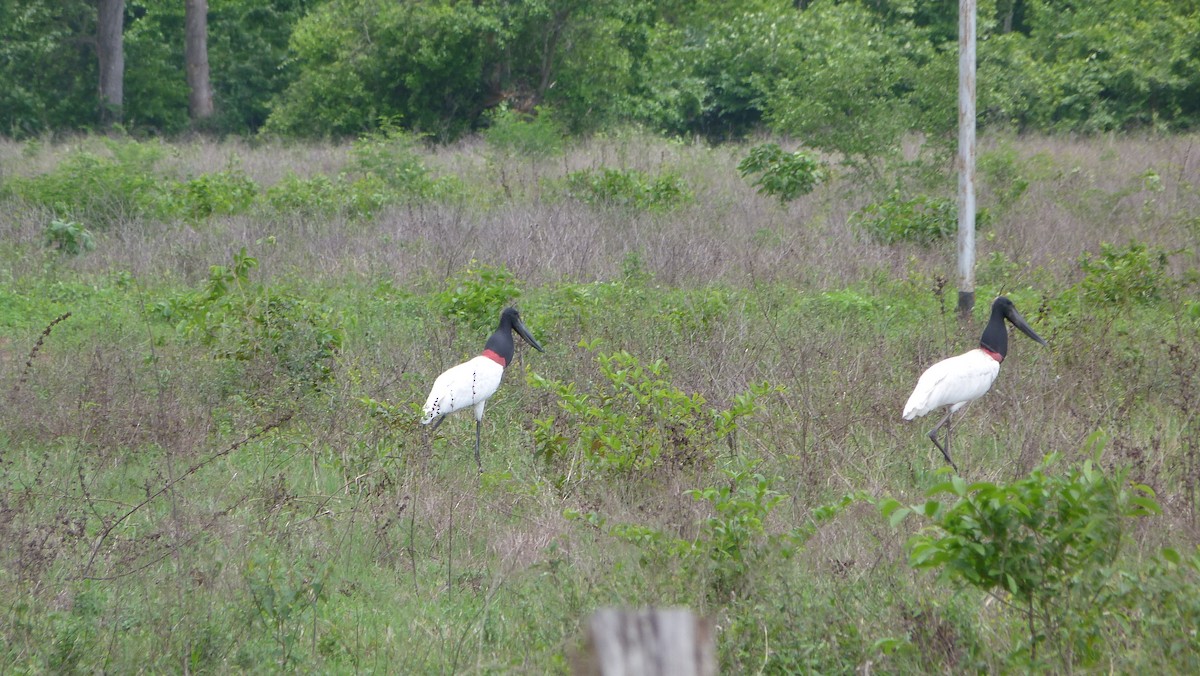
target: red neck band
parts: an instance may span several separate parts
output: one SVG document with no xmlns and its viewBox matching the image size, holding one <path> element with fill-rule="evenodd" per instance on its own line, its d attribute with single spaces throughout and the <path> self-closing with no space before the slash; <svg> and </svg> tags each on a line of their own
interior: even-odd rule
<svg viewBox="0 0 1200 676">
<path fill-rule="evenodd" d="M 485 349 L 482 354 L 482 356 L 486 357 L 497 363 L 503 367 L 507 367 L 507 363 L 505 359 L 497 353 L 490 349 Z"/>
<path fill-rule="evenodd" d="M 985 347 L 980 346 L 980 350 L 998 362 L 1002 362 L 1004 358 L 1000 353 L 991 350 Z"/>
</svg>

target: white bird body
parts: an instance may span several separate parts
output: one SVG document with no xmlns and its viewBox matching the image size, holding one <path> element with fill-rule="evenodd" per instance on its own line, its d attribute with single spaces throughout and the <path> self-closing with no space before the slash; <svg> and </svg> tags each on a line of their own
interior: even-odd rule
<svg viewBox="0 0 1200 676">
<path fill-rule="evenodd" d="M 510 307 L 502 311 L 498 328 L 488 339 L 481 355 L 450 368 L 436 378 L 423 409 L 422 424 L 432 424 L 431 430 L 436 430 L 448 414 L 473 406 L 476 423 L 475 458 L 481 473 L 480 442 L 482 420 L 487 400 L 498 390 L 506 367 L 513 360 L 515 347 L 512 335 L 514 331 L 538 351 L 544 351 L 541 345 L 529 332 L 515 308 Z"/>
<path fill-rule="evenodd" d="M 1008 337 L 1005 322 L 1009 322 L 1036 342 L 1046 346 L 1045 341 L 1031 328 L 1008 298 L 1002 296 L 993 301 L 990 317 L 981 337 L 979 347 L 957 356 L 943 360 L 930 367 L 920 376 L 918 383 L 905 404 L 902 416 L 904 420 L 911 420 L 948 405 L 950 409 L 927 435 L 957 473 L 957 467 L 950 456 L 951 416 L 968 403 L 984 395 L 995 381 L 999 373 L 1001 363 L 1007 355 Z M 937 434 L 946 425 L 945 445 L 938 442 Z"/>
<path fill-rule="evenodd" d="M 421 421 L 425 425 L 440 417 L 473 406 L 476 421 L 482 420 L 487 399 L 495 393 L 500 385 L 505 368 L 498 362 L 486 356 L 481 355 L 447 370 L 437 377 L 424 406 L 424 415 Z"/>
<path fill-rule="evenodd" d="M 911 420 L 951 404 L 950 413 L 955 412 L 971 401 L 980 397 L 987 392 L 999 374 L 1001 362 L 981 349 L 973 349 L 963 354 L 943 360 L 930 367 L 921 375 L 917 384 L 904 406 L 903 419 Z"/>
</svg>

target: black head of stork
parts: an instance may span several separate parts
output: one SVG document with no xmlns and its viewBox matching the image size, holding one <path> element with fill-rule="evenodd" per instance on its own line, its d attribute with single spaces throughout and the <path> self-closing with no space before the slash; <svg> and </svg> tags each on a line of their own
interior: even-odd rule
<svg viewBox="0 0 1200 676">
<path fill-rule="evenodd" d="M 485 345 L 485 351 L 489 350 L 504 360 L 504 365 L 510 363 L 514 355 L 515 347 L 512 335 L 513 331 L 520 335 L 527 343 L 539 351 L 544 352 L 543 347 L 531 334 L 523 322 L 517 309 L 513 307 L 508 307 L 501 312 L 499 326 L 488 339 Z"/>
<path fill-rule="evenodd" d="M 1000 355 L 1001 360 L 1007 355 L 1008 337 L 1005 319 L 1032 339 L 1043 345 L 1048 345 L 1028 324 L 1010 299 L 1004 296 L 999 296 L 992 304 L 990 317 L 981 337 L 980 342 L 981 347 L 985 349 Z"/>
</svg>

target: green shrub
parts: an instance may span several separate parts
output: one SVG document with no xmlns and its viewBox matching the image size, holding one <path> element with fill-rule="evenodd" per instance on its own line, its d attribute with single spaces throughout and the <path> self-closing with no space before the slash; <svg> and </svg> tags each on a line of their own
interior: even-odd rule
<svg viewBox="0 0 1200 676">
<path fill-rule="evenodd" d="M 882 17 L 872 12 L 867 3 L 820 2 L 795 15 L 795 25 L 787 28 L 790 33 L 773 55 L 775 78 L 759 78 L 765 91 L 759 98 L 767 123 L 775 132 L 804 140 L 804 145 L 839 156 L 840 161 L 862 170 L 877 169 L 888 159 L 898 155 L 904 136 L 915 129 L 924 132 L 930 144 L 951 136 L 954 125 L 954 62 L 948 50 L 939 50 L 930 42 L 924 29 L 901 17 Z"/>
<path fill-rule="evenodd" d="M 767 529 L 767 521 L 773 511 L 791 497 L 773 488 L 783 479 L 754 471 L 760 461 L 732 459 L 733 467 L 723 468 L 711 486 L 686 491 L 694 500 L 707 504 L 711 514 L 702 523 L 696 536 L 693 540 L 682 539 L 656 528 L 636 523 L 611 523 L 596 511 L 585 515 L 569 509 L 564 515 L 571 519 L 583 519 L 615 538 L 636 546 L 639 550 L 642 565 L 654 568 L 677 566 L 682 576 L 689 580 L 704 580 L 707 594 L 713 602 L 726 603 L 742 598 L 753 582 L 755 572 L 778 566 L 780 557 L 788 558 L 812 536 L 820 525 L 835 517 L 857 502 L 871 500 L 863 493 L 854 493 L 815 508 L 803 525 L 770 534 Z"/>
<path fill-rule="evenodd" d="M 47 226 L 44 240 L 47 247 L 52 247 L 65 254 L 75 256 L 94 249 L 95 244 L 92 233 L 86 228 L 74 221 L 66 221 L 55 219 Z"/>
<path fill-rule="evenodd" d="M 325 580 L 330 574 L 329 567 L 317 568 L 315 564 L 284 564 L 277 555 L 256 554 L 247 560 L 242 569 L 243 580 L 257 621 L 261 622 L 274 639 L 276 652 L 273 656 L 277 666 L 294 666 L 299 657 L 297 641 L 304 633 L 305 627 L 317 617 L 319 605 L 326 600 Z M 305 619 L 310 610 L 313 620 Z"/>
<path fill-rule="evenodd" d="M 667 172 L 653 177 L 639 170 L 620 170 L 606 168 L 598 170 L 588 170 L 573 172 L 567 175 L 567 191 L 570 196 L 590 205 L 600 205 L 638 210 L 668 210 L 691 202 L 695 198 L 681 177 L 673 173 Z"/>
<path fill-rule="evenodd" d="M 352 145 L 348 170 L 353 175 L 378 177 L 397 197 L 422 198 L 432 194 L 434 182 L 419 153 L 420 137 L 386 123 L 380 131 L 361 136 Z"/>
<path fill-rule="evenodd" d="M 199 221 L 215 215 L 234 215 L 247 211 L 257 199 L 259 192 L 257 184 L 240 170 L 232 169 L 202 175 L 176 184 L 164 192 L 159 201 L 159 215 L 179 217 L 191 221 Z"/>
<path fill-rule="evenodd" d="M 990 189 L 990 194 L 994 202 L 994 208 L 997 213 L 1005 211 L 1018 201 L 1029 188 L 1030 182 L 1027 166 L 1013 149 L 1007 147 L 979 153 L 977 165 L 979 184 Z"/>
<path fill-rule="evenodd" d="M 335 309 L 310 301 L 290 292 L 253 283 L 249 274 L 259 263 L 242 248 L 233 258 L 233 266 L 212 265 L 209 278 L 201 288 L 154 304 L 151 311 L 158 317 L 174 323 L 179 334 L 209 348 L 214 358 L 245 362 L 266 360 L 277 366 L 280 373 L 299 384 L 315 386 L 329 378 L 333 359 L 343 343 L 343 330 Z"/>
<path fill-rule="evenodd" d="M 1112 637 L 1110 644 L 1120 644 L 1125 648 L 1123 657 L 1130 658 L 1130 668 L 1139 663 L 1163 665 L 1169 672 L 1192 673 L 1200 672 L 1200 653 L 1197 649 L 1196 627 L 1200 626 L 1200 547 L 1195 547 L 1188 557 L 1171 548 L 1164 548 L 1144 564 L 1132 570 L 1121 570 L 1099 599 L 1099 606 L 1121 609 L 1112 615 L 1117 620 L 1110 629 Z M 1122 670 L 1118 660 L 1114 669 Z"/>
<path fill-rule="evenodd" d="M 106 156 L 83 150 L 72 152 L 47 173 L 29 177 L 12 177 L 5 183 L 6 192 L 29 203 L 46 208 L 62 219 L 83 220 L 98 225 L 105 225 L 141 216 L 153 211 L 162 193 L 163 178 L 155 173 L 155 165 L 164 153 L 162 145 L 109 141 L 105 144 L 110 153 Z"/>
<path fill-rule="evenodd" d="M 882 244 L 891 244 L 906 242 L 928 245 L 952 236 L 957 232 L 957 206 L 953 200 L 932 197 L 922 194 L 910 199 L 903 199 L 898 190 L 892 192 L 885 200 L 868 205 L 852 216 L 851 220 L 859 225 L 873 241 Z"/>
<path fill-rule="evenodd" d="M 1131 242 L 1126 248 L 1119 248 L 1109 243 L 1102 243 L 1100 254 L 1086 253 L 1079 259 L 1079 265 L 1085 276 L 1078 286 L 1084 299 L 1094 304 L 1109 306 L 1121 306 L 1159 302 L 1174 283 L 1167 273 L 1168 252 L 1156 247 L 1150 247 L 1142 243 Z"/>
<path fill-rule="evenodd" d="M 517 155 L 531 159 L 542 159 L 560 155 L 563 150 L 565 133 L 549 107 L 539 107 L 535 115 L 523 114 L 504 105 L 490 112 L 486 117 L 490 125 L 481 133 L 489 146 L 505 154 Z"/>
<path fill-rule="evenodd" d="M 459 275 L 447 280 L 446 288 L 433 296 L 433 305 L 441 315 L 464 324 L 476 332 L 489 332 L 495 328 L 500 312 L 521 296 L 522 290 L 515 277 L 503 265 L 495 266 L 480 264 L 473 258 Z"/>
<path fill-rule="evenodd" d="M 803 151 L 785 152 L 776 143 L 765 143 L 752 148 L 749 153 L 739 164 L 737 170 L 743 178 L 758 175 L 751 185 L 757 188 L 760 194 L 777 197 L 784 204 L 809 193 L 828 177 L 828 171 L 815 155 Z"/>
<path fill-rule="evenodd" d="M 742 419 L 757 411 L 757 399 L 773 389 L 765 384 L 755 385 L 727 410 L 712 409 L 700 394 L 687 394 L 671 383 L 669 369 L 662 359 L 645 365 L 629 352 L 620 351 L 610 354 L 596 354 L 601 378 L 595 392 L 581 392 L 574 382 L 567 383 L 549 380 L 531 372 L 529 380 L 533 387 L 553 391 L 565 417 L 552 416 L 535 420 L 534 438 L 539 454 L 549 462 L 566 461 L 579 456 L 582 461 L 584 474 L 632 477 L 662 467 L 705 466 L 712 462 L 718 441 L 734 433 Z"/>
<path fill-rule="evenodd" d="M 349 180 L 343 176 L 333 179 L 321 174 L 305 179 L 289 173 L 277 183 L 266 190 L 264 200 L 267 208 L 280 214 L 295 214 L 308 217 L 319 216 L 327 217 L 340 214 L 350 218 L 369 219 L 393 201 L 390 189 L 383 180 L 372 174 L 355 180 Z"/>
<path fill-rule="evenodd" d="M 341 183 L 321 174 L 308 178 L 301 178 L 290 171 L 278 182 L 267 189 L 265 193 L 265 203 L 270 210 L 281 213 L 292 213 L 305 216 L 328 216 L 338 213 L 344 206 Z"/>
<path fill-rule="evenodd" d="M 1077 664 L 1088 665 L 1100 657 L 1099 626 L 1110 610 L 1097 603 L 1113 576 L 1113 565 L 1126 538 L 1126 520 L 1159 512 L 1152 490 L 1145 486 L 1128 484 L 1124 470 L 1108 476 L 1090 460 L 1058 477 L 1045 473 L 1057 457 L 1052 455 L 1026 478 L 1007 484 L 983 482 L 969 484 L 957 476 L 928 490 L 926 502 L 906 508 L 893 499 L 881 502 L 882 513 L 896 525 L 912 512 L 924 516 L 929 525 L 908 540 L 907 547 L 912 567 L 940 569 L 948 576 L 996 595 L 1011 594 L 1013 608 L 1021 613 L 1029 629 L 1029 659 L 1036 664 L 1038 644 L 1050 643 L 1048 653 L 1064 660 L 1060 667 L 1068 671 Z M 1097 433 L 1088 440 L 1098 456 L 1105 440 Z M 936 497 L 945 494 L 954 501 L 946 505 Z"/>
<path fill-rule="evenodd" d="M 720 597 L 741 590 L 744 580 L 754 564 L 756 556 L 767 542 L 765 522 L 770 513 L 788 496 L 773 489 L 773 485 L 780 480 L 746 470 L 727 470 L 723 471 L 727 480 L 717 485 L 685 492 L 696 500 L 708 503 L 714 514 L 706 519 L 701 529 L 701 541 L 714 570 L 713 589 Z"/>
</svg>

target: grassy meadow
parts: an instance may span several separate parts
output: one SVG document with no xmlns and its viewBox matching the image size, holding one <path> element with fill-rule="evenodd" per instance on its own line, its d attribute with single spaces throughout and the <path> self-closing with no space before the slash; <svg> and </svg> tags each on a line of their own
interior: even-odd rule
<svg viewBox="0 0 1200 676">
<path fill-rule="evenodd" d="M 1200 299 L 1195 252 L 1200 241 L 1200 138 L 985 138 L 980 151 L 977 304 L 971 320 L 956 318 L 955 237 L 886 239 L 870 229 L 910 225 L 933 212 L 887 195 L 954 197 L 950 169 L 914 158 L 867 173 L 836 169 L 810 193 L 787 203 L 757 192 L 736 169 L 750 144 L 708 147 L 629 132 L 524 154 L 480 138 L 433 150 L 388 136 L 342 145 L 131 142 L 96 137 L 0 145 L 0 645 L 0 672 L 552 673 L 570 671 L 588 614 L 603 606 L 688 606 L 714 620 L 723 673 L 1200 670 L 1200 536 L 1195 509 L 1200 468 Z M 1042 525 L 1022 546 L 1071 543 L 994 585 L 950 554 L 927 559 L 918 545 L 937 538 L 932 516 L 896 510 L 957 489 L 927 435 L 937 416 L 902 422 L 900 409 L 924 367 L 976 346 L 993 297 L 1010 296 L 1049 348 L 1013 332 L 1001 375 L 989 393 L 956 416 L 953 454 L 972 490 L 1032 485 L 1029 507 Z M 484 418 L 481 476 L 473 463 L 474 422 L 469 411 L 449 416 L 432 437 L 417 423 L 428 388 L 442 370 L 478 354 L 504 306 L 514 301 L 545 354 L 522 344 Z M 1131 509 L 1131 489 L 1158 508 Z"/>
</svg>

